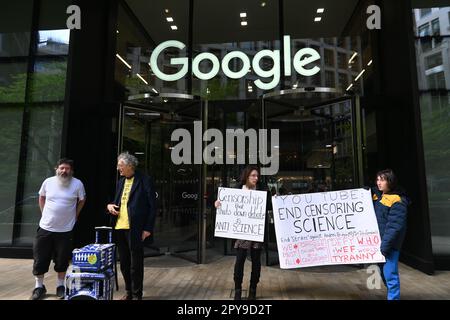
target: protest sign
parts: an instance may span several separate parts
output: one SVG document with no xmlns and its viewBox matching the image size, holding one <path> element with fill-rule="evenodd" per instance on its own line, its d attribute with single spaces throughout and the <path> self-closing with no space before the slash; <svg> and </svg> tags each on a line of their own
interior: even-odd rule
<svg viewBox="0 0 450 320">
<path fill-rule="evenodd" d="M 218 188 L 218 199 L 222 204 L 216 211 L 215 236 L 219 237 L 264 242 L 264 235 L 266 208 L 267 193 L 265 191 L 247 190 L 227 188 Z"/>
<path fill-rule="evenodd" d="M 371 191 L 363 189 L 351 189 L 351 190 L 280 196 L 272 197 L 274 219 L 280 267 L 284 269 L 323 265 L 379 263 L 385 261 L 380 251 L 381 240 L 372 201 Z"/>
</svg>

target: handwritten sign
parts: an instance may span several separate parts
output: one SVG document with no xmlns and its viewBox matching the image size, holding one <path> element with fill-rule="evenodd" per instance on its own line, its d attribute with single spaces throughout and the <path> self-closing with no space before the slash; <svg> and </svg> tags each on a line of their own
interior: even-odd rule
<svg viewBox="0 0 450 320">
<path fill-rule="evenodd" d="M 381 240 L 374 210 L 370 191 L 363 189 L 352 189 L 330 192 L 292 195 L 272 197 L 273 210 L 280 267 L 285 269 L 324 265 L 351 264 L 380 263 L 386 261 L 380 251 Z"/>
<path fill-rule="evenodd" d="M 264 242 L 264 236 L 267 192 L 263 191 L 247 190 L 227 188 L 218 188 L 218 199 L 222 204 L 216 211 L 215 236 L 219 237 Z"/>
</svg>

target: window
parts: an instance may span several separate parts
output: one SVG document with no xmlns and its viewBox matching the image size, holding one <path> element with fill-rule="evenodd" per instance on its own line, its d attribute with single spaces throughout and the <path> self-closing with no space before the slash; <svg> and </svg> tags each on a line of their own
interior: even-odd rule
<svg viewBox="0 0 450 320">
<path fill-rule="evenodd" d="M 427 70 L 443 64 L 442 55 L 442 54 L 440 51 L 439 53 L 429 56 L 425 58 L 425 66 Z"/>
<path fill-rule="evenodd" d="M 419 30 L 418 35 L 421 37 L 429 36 L 430 34 L 430 27 L 428 23 L 425 24 L 420 26 L 418 30 Z"/>
<path fill-rule="evenodd" d="M 420 18 L 422 18 L 430 14 L 431 14 L 432 10 L 431 8 L 423 8 L 425 9 L 420 9 Z"/>
<path fill-rule="evenodd" d="M 436 72 L 438 73 L 434 73 L 428 76 L 427 77 L 428 88 L 431 89 L 445 89 L 446 87 L 445 76 L 444 72 Z"/>
<path fill-rule="evenodd" d="M 450 77 L 447 62 L 447 56 L 444 50 L 439 48 L 440 43 L 449 43 L 445 37 L 441 39 L 441 35 L 448 33 L 448 27 L 441 28 L 439 19 L 434 19 L 429 23 L 418 26 L 417 34 L 421 37 L 416 40 L 416 55 L 418 70 L 418 84 L 420 95 L 420 101 L 421 119 L 428 195 L 433 253 L 437 255 L 450 255 L 450 234 L 448 226 L 448 209 L 446 200 L 450 198 L 450 156 L 450 140 L 448 139 L 450 131 L 450 103 L 446 78 Z M 437 14 L 448 16 L 450 21 L 450 14 L 449 7 L 435 9 Z M 420 9 L 420 17 L 430 14 L 432 9 Z M 435 50 L 433 54 L 429 54 L 430 50 Z M 442 21 L 444 26 L 448 21 Z"/>
<path fill-rule="evenodd" d="M 338 52 L 337 57 L 338 63 L 338 67 L 341 69 L 347 69 L 348 64 L 347 55 L 346 53 Z"/>
<path fill-rule="evenodd" d="M 432 34 L 433 36 L 437 36 L 440 35 L 440 27 L 439 18 L 432 20 L 431 25 Z"/>
<path fill-rule="evenodd" d="M 324 57 L 325 65 L 328 66 L 333 67 L 335 66 L 334 51 L 329 49 L 324 49 Z"/>
<path fill-rule="evenodd" d="M 0 11 L 1 30 L 0 37 L 0 116 L 3 125 L 0 140 L 0 157 L 4 160 L 0 168 L 1 179 L 0 186 L 0 245 L 8 246 L 15 245 L 31 245 L 34 237 L 39 219 L 37 193 L 44 179 L 55 174 L 53 167 L 60 155 L 64 108 L 67 59 L 70 31 L 65 28 L 66 16 L 65 12 L 69 1 L 53 0 L 41 0 L 38 7 L 33 7 L 33 2 L 24 0 L 17 0 L 7 4 L 7 9 Z M 37 11 L 39 7 L 37 25 L 32 25 L 33 8 Z M 35 55 L 29 51 L 31 45 L 37 49 Z"/>
<path fill-rule="evenodd" d="M 331 71 L 326 71 L 325 74 L 325 86 L 327 87 L 334 88 L 335 86 L 335 72 Z"/>
<path fill-rule="evenodd" d="M 338 87 L 343 90 L 347 90 L 346 89 L 348 86 L 348 78 L 347 74 L 343 73 L 339 73 L 338 76 Z"/>
</svg>

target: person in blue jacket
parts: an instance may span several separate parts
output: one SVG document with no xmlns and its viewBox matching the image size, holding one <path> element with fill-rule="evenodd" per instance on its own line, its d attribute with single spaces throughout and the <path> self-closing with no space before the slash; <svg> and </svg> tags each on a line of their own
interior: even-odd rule
<svg viewBox="0 0 450 320">
<path fill-rule="evenodd" d="M 402 190 L 397 185 L 397 180 L 394 172 L 390 169 L 378 171 L 376 181 L 377 187 L 372 189 L 373 202 L 381 238 L 381 244 L 380 248 L 381 252 L 385 258 L 386 262 L 380 266 L 382 278 L 387 288 L 387 300 L 400 300 L 400 280 L 398 268 L 398 263 L 401 247 L 406 233 L 407 219 L 407 211 L 410 200 Z"/>
</svg>

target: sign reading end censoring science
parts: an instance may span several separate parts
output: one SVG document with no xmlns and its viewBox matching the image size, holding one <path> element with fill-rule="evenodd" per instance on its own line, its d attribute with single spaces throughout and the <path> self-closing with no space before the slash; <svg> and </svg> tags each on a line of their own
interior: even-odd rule
<svg viewBox="0 0 450 320">
<path fill-rule="evenodd" d="M 280 267 L 285 269 L 324 265 L 378 263 L 386 261 L 380 251 L 381 240 L 372 201 L 371 191 L 363 189 L 352 189 L 330 192 L 304 194 L 272 197 L 273 210 L 278 251 L 279 255 Z"/>
<path fill-rule="evenodd" d="M 264 238 L 265 218 L 266 210 L 267 192 L 263 191 L 235 189 L 231 188 L 221 188 L 218 189 L 218 199 L 222 205 L 216 211 L 215 236 L 219 237 L 263 242 Z"/>
</svg>

